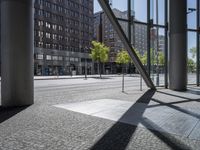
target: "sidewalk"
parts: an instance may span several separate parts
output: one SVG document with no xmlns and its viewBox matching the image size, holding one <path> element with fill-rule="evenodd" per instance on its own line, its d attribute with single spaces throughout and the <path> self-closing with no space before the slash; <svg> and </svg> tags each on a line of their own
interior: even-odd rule
<svg viewBox="0 0 200 150">
<path fill-rule="evenodd" d="M 34 80 L 45 80 L 60 79 L 78 79 L 85 78 L 85 75 L 77 75 L 73 76 L 68 75 L 64 76 L 34 76 Z M 121 77 L 121 74 L 111 74 L 107 75 L 102 75 L 102 78 L 109 77 Z M 87 75 L 87 78 L 98 78 L 101 76 L 97 74 L 94 75 Z M 133 76 L 136 77 L 136 76 L 139 77 L 139 74 L 131 74 L 132 78 Z M 126 76 L 130 76 L 130 74 L 126 74 Z"/>
</svg>

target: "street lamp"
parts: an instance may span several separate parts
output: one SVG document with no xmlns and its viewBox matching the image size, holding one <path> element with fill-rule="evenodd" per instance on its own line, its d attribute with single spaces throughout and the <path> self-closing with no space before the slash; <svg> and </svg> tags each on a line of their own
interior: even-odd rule
<svg viewBox="0 0 200 150">
<path fill-rule="evenodd" d="M 85 79 L 86 81 L 87 78 L 87 59 L 85 55 Z M 85 54 L 87 53 L 88 48 L 86 46 L 84 49 Z"/>
<path fill-rule="evenodd" d="M 159 86 L 159 61 L 158 57 L 159 53 L 159 27 L 155 28 L 157 29 L 157 39 L 156 54 L 156 64 L 157 62 L 156 67 L 156 75 L 157 73 L 156 80 L 156 85 Z M 158 4 L 158 0 L 156 0 L 156 24 L 158 25 L 159 21 L 158 6 L 159 8 Z"/>
<path fill-rule="evenodd" d="M 187 14 L 189 14 L 197 10 L 194 8 L 188 8 Z"/>
</svg>

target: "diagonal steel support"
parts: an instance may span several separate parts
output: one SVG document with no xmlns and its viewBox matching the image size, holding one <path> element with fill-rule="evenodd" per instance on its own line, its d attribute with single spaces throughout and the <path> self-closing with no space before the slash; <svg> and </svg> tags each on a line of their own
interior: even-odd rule
<svg viewBox="0 0 200 150">
<path fill-rule="evenodd" d="M 132 47 L 132 46 L 129 42 L 124 32 L 111 9 L 108 3 L 108 0 L 98 0 L 98 1 L 102 8 L 105 14 L 106 14 L 112 25 L 116 31 L 120 39 L 123 43 L 131 58 L 135 66 L 138 70 L 142 76 L 147 86 L 152 89 L 156 89 L 151 79 L 145 69 L 143 65 L 137 55 Z"/>
</svg>

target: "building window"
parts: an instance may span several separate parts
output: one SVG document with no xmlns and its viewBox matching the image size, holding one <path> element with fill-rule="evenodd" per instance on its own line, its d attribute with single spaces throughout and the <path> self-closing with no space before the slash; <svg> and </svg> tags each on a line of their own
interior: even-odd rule
<svg viewBox="0 0 200 150">
<path fill-rule="evenodd" d="M 65 57 L 65 60 L 68 61 L 71 59 L 69 57 Z"/>
<path fill-rule="evenodd" d="M 58 56 L 52 56 L 52 60 L 58 60 Z"/>
<path fill-rule="evenodd" d="M 36 54 L 35 56 L 37 60 L 43 60 L 43 54 Z"/>
<path fill-rule="evenodd" d="M 70 57 L 70 62 L 74 62 L 74 58 L 72 57 Z"/>
<path fill-rule="evenodd" d="M 57 30 L 57 25 L 55 24 L 52 25 L 53 30 Z"/>
<path fill-rule="evenodd" d="M 38 37 L 43 38 L 43 31 L 38 31 Z"/>
<path fill-rule="evenodd" d="M 50 39 L 51 38 L 51 34 L 50 33 L 46 33 L 46 38 Z"/>
<path fill-rule="evenodd" d="M 47 22 L 46 23 L 46 28 L 50 28 L 49 29 L 51 28 L 51 24 Z"/>
<path fill-rule="evenodd" d="M 52 60 L 52 59 L 51 55 L 46 55 L 46 60 Z"/>
<path fill-rule="evenodd" d="M 38 47 L 43 48 L 43 42 L 41 41 L 38 42 Z"/>
<path fill-rule="evenodd" d="M 38 22 L 38 26 L 43 26 L 44 24 L 44 22 L 40 20 Z"/>
<path fill-rule="evenodd" d="M 47 49 L 50 49 L 51 48 L 51 44 L 50 43 L 46 43 L 45 45 Z"/>
<path fill-rule="evenodd" d="M 58 58 L 59 61 L 62 61 L 63 59 L 62 55 L 61 57 L 60 55 Z"/>
<path fill-rule="evenodd" d="M 52 34 L 52 38 L 55 40 L 57 40 L 57 34 Z"/>
</svg>

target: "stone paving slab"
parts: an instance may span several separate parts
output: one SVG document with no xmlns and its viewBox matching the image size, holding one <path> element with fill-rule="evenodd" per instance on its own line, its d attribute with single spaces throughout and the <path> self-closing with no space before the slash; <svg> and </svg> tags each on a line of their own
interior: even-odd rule
<svg viewBox="0 0 200 150">
<path fill-rule="evenodd" d="M 181 136 L 200 140 L 200 132 L 194 132 L 200 128 L 200 125 L 197 125 L 199 119 L 195 117 L 188 114 L 183 113 L 179 111 L 166 106 L 152 107 L 148 107 L 152 106 L 144 103 L 136 103 L 125 101 L 109 99 L 102 99 L 98 100 L 88 101 L 83 102 L 66 104 L 55 105 L 55 107 L 61 108 L 72 111 L 88 115 L 106 119 L 114 121 L 142 127 L 151 129 Z"/>
</svg>

